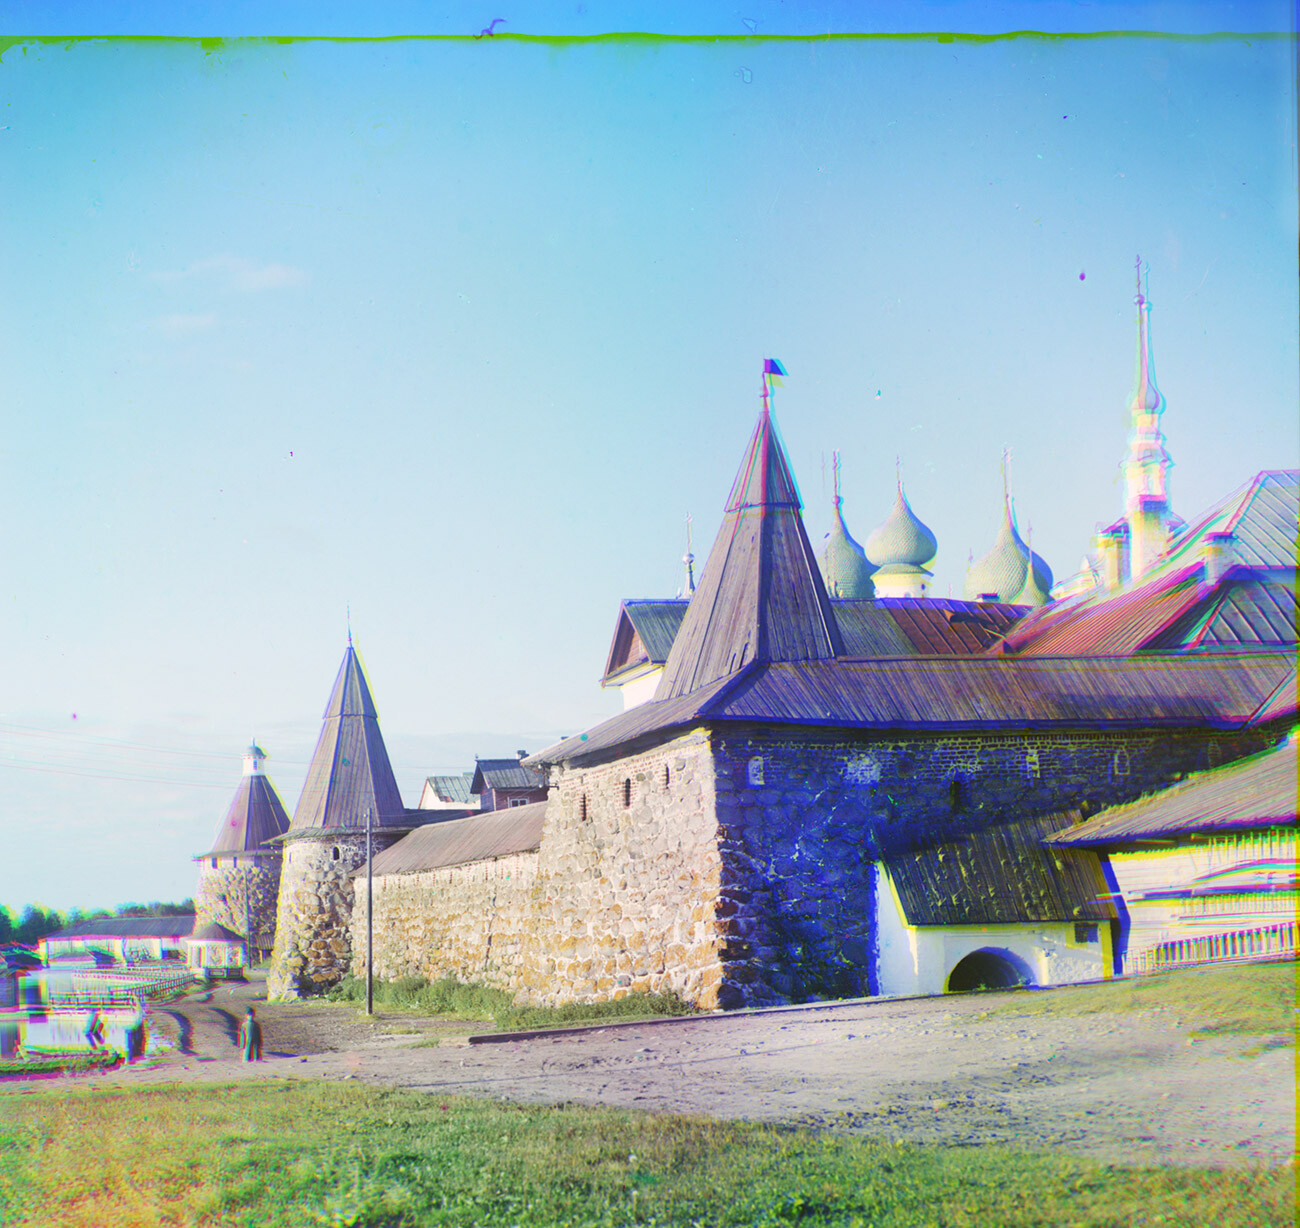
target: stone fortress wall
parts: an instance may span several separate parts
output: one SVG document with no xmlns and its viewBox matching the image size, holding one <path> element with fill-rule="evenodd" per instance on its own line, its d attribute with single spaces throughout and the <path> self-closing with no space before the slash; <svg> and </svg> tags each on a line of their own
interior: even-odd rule
<svg viewBox="0 0 1300 1228">
<path fill-rule="evenodd" d="M 251 947 L 265 952 L 272 949 L 276 927 L 281 858 L 279 854 L 261 855 L 243 854 L 201 858 L 196 901 L 195 931 L 210 923 L 216 923 L 245 938 Z"/>
<path fill-rule="evenodd" d="M 353 946 L 353 871 L 366 862 L 366 833 L 341 828 L 293 835 L 284 845 L 274 947 L 267 983 L 269 997 L 292 997 L 325 989 L 340 980 L 350 968 Z M 390 833 L 376 833 L 372 839 L 375 854 L 392 844 L 397 837 Z M 359 934 L 364 944 L 364 927 Z"/>
<path fill-rule="evenodd" d="M 707 734 L 698 730 L 657 747 L 594 767 L 553 767 L 534 898 L 533 930 L 525 949 L 528 959 L 520 987 L 527 1000 L 540 1003 L 619 998 L 633 992 L 673 992 L 704 1007 L 717 1006 L 721 975 L 715 908 L 722 876 L 714 813 L 714 773 Z"/>
<path fill-rule="evenodd" d="M 750 1006 L 887 991 L 880 983 L 881 859 L 921 834 L 940 839 L 1001 822 L 1109 806 L 1269 745 L 1268 734 L 1164 731 L 877 735 L 865 732 L 734 726 L 713 731 L 695 730 L 659 746 L 601 764 L 554 767 L 540 852 L 375 879 L 375 964 L 377 975 L 478 980 L 517 992 L 518 1000 L 542 1003 L 619 998 L 633 992 L 673 991 L 702 1008 Z M 311 936 L 277 956 L 276 968 L 319 982 L 364 969 L 365 912 L 352 904 L 351 885 L 318 855 L 287 858 L 282 918 Z M 310 928 L 307 915 L 323 902 L 336 920 Z M 1100 947 L 1079 965 L 1102 966 Z"/>
<path fill-rule="evenodd" d="M 374 975 L 385 980 L 418 975 L 432 981 L 448 977 L 516 991 L 525 976 L 525 950 L 537 946 L 533 893 L 539 855 L 533 851 L 419 872 L 376 876 L 374 880 Z M 352 909 L 352 975 L 366 975 L 366 886 L 364 877 L 357 877 Z"/>
</svg>

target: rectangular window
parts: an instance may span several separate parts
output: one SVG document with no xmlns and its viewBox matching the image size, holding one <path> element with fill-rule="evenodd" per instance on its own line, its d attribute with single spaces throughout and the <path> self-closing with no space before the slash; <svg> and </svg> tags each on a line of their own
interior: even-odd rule
<svg viewBox="0 0 1300 1228">
<path fill-rule="evenodd" d="M 527 797 L 513 797 L 508 800 L 508 807 L 511 808 L 522 806 L 529 804 Z"/>
</svg>

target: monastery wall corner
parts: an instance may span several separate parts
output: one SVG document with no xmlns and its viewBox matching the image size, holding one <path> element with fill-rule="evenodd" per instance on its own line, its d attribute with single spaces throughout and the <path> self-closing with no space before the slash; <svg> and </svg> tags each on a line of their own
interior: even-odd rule
<svg viewBox="0 0 1300 1228">
<path fill-rule="evenodd" d="M 717 913 L 723 863 L 718 851 L 713 762 L 708 734 L 695 730 L 658 747 L 595 766 L 554 766 L 535 891 L 536 922 L 527 947 L 521 998 L 542 1004 L 615 999 L 637 992 L 673 992 L 705 1009 L 718 1006 L 723 977 Z"/>
</svg>

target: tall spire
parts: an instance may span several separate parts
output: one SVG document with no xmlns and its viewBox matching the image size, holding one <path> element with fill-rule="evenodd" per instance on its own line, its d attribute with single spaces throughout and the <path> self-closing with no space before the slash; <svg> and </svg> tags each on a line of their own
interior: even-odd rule
<svg viewBox="0 0 1300 1228">
<path fill-rule="evenodd" d="M 725 516 L 668 659 L 655 696 L 657 700 L 677 697 L 734 674 L 753 662 L 819 660 L 842 653 L 842 642 L 802 519 L 800 497 L 769 408 L 768 375 L 781 374 L 765 365 L 763 404 L 727 502 Z"/>
<path fill-rule="evenodd" d="M 290 830 L 324 828 L 364 828 L 366 808 L 372 809 L 377 825 L 400 821 L 405 812 L 379 727 L 377 713 L 361 661 L 354 647 L 349 643 L 325 710 L 323 725 Z"/>
<path fill-rule="evenodd" d="M 1157 386 L 1151 349 L 1149 320 L 1150 302 L 1144 286 L 1144 278 L 1147 272 L 1139 255 L 1135 263 L 1137 322 L 1138 328 L 1135 381 L 1134 391 L 1130 404 L 1130 411 L 1134 419 L 1143 414 L 1161 414 L 1165 407 L 1165 401 Z"/>
<path fill-rule="evenodd" d="M 686 552 L 682 559 L 686 571 L 684 584 L 677 594 L 677 598 L 685 598 L 689 600 L 695 592 L 696 586 L 693 567 L 695 557 L 692 550 L 692 515 L 688 512 L 685 517 L 686 529 Z"/>
<path fill-rule="evenodd" d="M 1161 426 L 1161 417 L 1167 405 L 1156 383 L 1150 336 L 1150 300 L 1144 289 L 1144 267 L 1139 256 L 1135 264 L 1137 321 L 1137 345 L 1135 387 L 1129 408 L 1130 428 L 1128 452 L 1122 466 L 1125 481 L 1127 521 L 1132 532 L 1131 571 L 1134 579 L 1146 573 L 1167 546 L 1172 515 L 1169 506 L 1168 478 L 1172 463 Z"/>
</svg>

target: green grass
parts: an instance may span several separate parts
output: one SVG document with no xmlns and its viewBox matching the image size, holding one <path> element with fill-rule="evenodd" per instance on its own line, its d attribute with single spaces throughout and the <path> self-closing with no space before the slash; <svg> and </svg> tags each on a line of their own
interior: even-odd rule
<svg viewBox="0 0 1300 1228">
<path fill-rule="evenodd" d="M 1195 1037 L 1222 1034 L 1284 1035 L 1295 1044 L 1297 966 L 1295 961 L 1259 964 L 1231 964 L 1177 970 L 1144 977 L 1087 986 L 1025 992 L 984 1013 L 983 1018 L 996 1016 L 1057 1017 L 1112 1013 L 1150 1012 L 1173 1017 Z"/>
<path fill-rule="evenodd" d="M 332 1084 L 259 1083 L 130 1089 L 91 1086 L 60 1094 L 42 1091 L 0 1096 L 0 1221 L 8 1228 L 299 1228 L 303 1225 L 409 1228 L 432 1226 L 698 1225 L 703 1226 L 845 1225 L 1016 1228 L 1033 1225 L 1215 1224 L 1216 1228 L 1257 1228 L 1294 1223 L 1294 1170 L 1112 1169 L 1056 1153 L 1004 1149 L 912 1147 L 749 1124 L 568 1106 L 530 1107 Z"/>
<path fill-rule="evenodd" d="M 417 1011 L 453 1019 L 492 1020 L 500 1030 L 529 1030 L 595 1022 L 643 1019 L 695 1013 L 695 1008 L 673 994 L 630 994 L 620 1000 L 591 1003 L 572 1003 L 557 1007 L 516 1007 L 511 993 L 475 983 L 463 983 L 449 977 L 432 983 L 422 977 L 412 976 L 374 983 L 373 990 L 375 1007 Z M 348 976 L 327 994 L 335 1002 L 362 1003 L 365 998 L 365 980 Z"/>
</svg>

